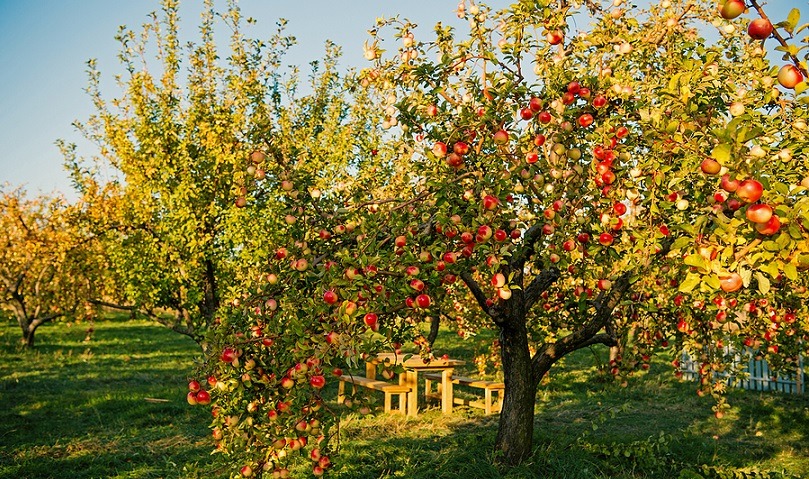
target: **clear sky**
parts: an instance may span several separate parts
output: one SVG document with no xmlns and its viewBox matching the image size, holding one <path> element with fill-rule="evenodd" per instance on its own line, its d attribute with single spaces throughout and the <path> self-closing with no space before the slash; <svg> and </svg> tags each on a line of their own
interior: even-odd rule
<svg viewBox="0 0 809 479">
<path fill-rule="evenodd" d="M 62 165 L 62 158 L 54 143 L 59 138 L 79 144 L 86 151 L 80 136 L 70 124 L 75 120 L 84 120 L 92 113 L 90 99 L 82 90 L 86 85 L 86 60 L 96 57 L 102 76 L 102 91 L 112 91 L 114 73 L 121 71 L 116 56 L 118 45 L 114 38 L 119 25 L 125 25 L 137 31 L 150 11 L 159 10 L 159 0 L 0 0 L 0 184 L 23 185 L 32 193 L 59 191 L 70 194 L 71 186 Z M 417 22 L 427 31 L 436 21 L 452 23 L 457 0 L 246 0 L 239 2 L 244 14 L 258 20 L 258 28 L 252 32 L 271 34 L 278 18 L 289 19 L 288 32 L 298 38 L 298 44 L 287 58 L 290 63 L 303 65 L 322 56 L 324 42 L 329 39 L 344 47 L 344 66 L 360 66 L 366 64 L 362 57 L 362 44 L 367 37 L 366 31 L 378 16 L 398 14 Z M 194 39 L 202 0 L 181 1 L 181 34 L 188 36 L 182 40 Z M 767 9 L 776 21 L 784 19 L 788 8 L 800 4 L 798 0 L 771 0 Z M 507 0 L 489 0 L 488 4 L 496 9 L 512 2 Z M 217 0 L 217 8 L 224 8 L 224 0 Z"/>
</svg>

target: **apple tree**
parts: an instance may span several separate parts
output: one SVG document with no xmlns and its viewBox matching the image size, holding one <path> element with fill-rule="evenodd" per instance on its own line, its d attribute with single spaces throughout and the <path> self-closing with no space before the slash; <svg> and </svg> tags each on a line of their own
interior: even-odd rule
<svg viewBox="0 0 809 479">
<path fill-rule="evenodd" d="M 261 265 L 286 216 L 275 214 L 279 204 L 274 192 L 288 166 L 282 162 L 291 152 L 300 150 L 307 168 L 316 172 L 327 157 L 340 158 L 355 144 L 336 135 L 316 146 L 307 140 L 329 130 L 344 112 L 345 103 L 335 96 L 341 81 L 335 69 L 340 49 L 327 44 L 325 61 L 314 63 L 310 84 L 301 84 L 298 69 L 282 70 L 282 57 L 295 39 L 285 34 L 283 21 L 274 35 L 265 40 L 248 38 L 244 31 L 254 20 L 243 18 L 235 3 L 219 14 L 208 1 L 201 20 L 199 43 L 180 44 L 178 1 L 164 0 L 162 15 L 154 14 L 141 33 L 122 28 L 118 35 L 124 72 L 118 79 L 119 94 L 111 98 L 101 92 L 101 74 L 90 60 L 88 92 L 96 108 L 95 114 L 76 127 L 99 148 L 97 156 L 81 159 L 73 145 L 61 145 L 79 193 L 96 206 L 85 218 L 91 229 L 103 242 L 110 267 L 107 279 L 118 287 L 115 301 L 98 301 L 135 310 L 201 343 L 225 297 L 230 297 L 239 280 Z M 213 35 L 219 20 L 231 35 L 225 53 L 218 48 Z M 315 91 L 307 102 L 298 102 L 299 88 Z M 289 137 L 276 134 L 280 129 L 296 131 Z"/>
<path fill-rule="evenodd" d="M 93 318 L 96 310 L 87 300 L 97 293 L 94 289 L 103 266 L 98 261 L 97 245 L 87 239 L 78 223 L 80 204 L 69 205 L 64 198 L 40 196 L 30 199 L 21 188 L 0 192 L 0 225 L 4 235 L 0 247 L 0 308 L 11 313 L 21 328 L 24 345 L 33 348 L 36 330 L 42 325 L 55 320 L 67 318 Z"/>
<path fill-rule="evenodd" d="M 531 453 L 535 397 L 542 377 L 566 354 L 592 345 L 625 346 L 612 371 L 623 377 L 645 368 L 655 350 L 688 351 L 702 362 L 699 392 L 717 396 L 717 417 L 727 408 L 721 396 L 729 372 L 727 346 L 741 352 L 746 345 L 775 365 L 788 368 L 806 351 L 808 242 L 806 137 L 805 64 L 790 41 L 799 28 L 795 12 L 766 35 L 747 23 L 765 13 L 755 1 L 749 14 L 717 2 L 665 0 L 642 9 L 620 1 L 523 0 L 498 13 L 481 4 L 460 2 L 456 14 L 470 23 L 466 35 L 438 23 L 430 39 L 413 24 L 399 18 L 378 20 L 364 54 L 374 64 L 360 72 L 357 83 L 379 102 L 381 141 L 353 155 L 349 182 L 314 188 L 312 171 L 292 169 L 277 186 L 279 200 L 293 218 L 284 226 L 281 243 L 257 280 L 223 312 L 206 368 L 212 393 L 216 448 L 230 455 L 244 477 L 264 470 L 283 478 L 289 462 L 306 455 L 316 476 L 328 469 L 340 412 L 323 400 L 322 387 L 375 353 L 413 342 L 426 361 L 431 359 L 430 345 L 418 325 L 461 311 L 471 311 L 454 324 L 464 333 L 487 327 L 497 329 L 506 391 L 495 445 L 506 464 L 517 464 Z M 785 65 L 772 65 L 765 55 L 770 34 L 786 54 Z"/>
</svg>

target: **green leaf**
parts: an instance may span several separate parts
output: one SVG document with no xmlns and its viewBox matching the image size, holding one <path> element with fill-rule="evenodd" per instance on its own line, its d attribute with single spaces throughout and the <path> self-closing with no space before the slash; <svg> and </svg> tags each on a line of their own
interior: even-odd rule
<svg viewBox="0 0 809 479">
<path fill-rule="evenodd" d="M 755 272 L 755 276 L 758 283 L 758 287 L 760 292 L 765 295 L 770 291 L 770 281 L 760 272 Z"/>
<path fill-rule="evenodd" d="M 712 149 L 711 155 L 715 160 L 722 164 L 724 164 L 730 161 L 731 146 L 727 144 L 721 144 Z"/>
<path fill-rule="evenodd" d="M 798 274 L 797 269 L 795 265 L 791 263 L 787 263 L 784 267 L 783 269 L 784 273 L 788 279 L 794 281 L 798 279 Z"/>
<path fill-rule="evenodd" d="M 691 292 L 696 286 L 700 284 L 701 280 L 701 276 L 691 273 L 689 273 L 686 277 L 684 281 L 679 285 L 679 292 Z"/>
<path fill-rule="evenodd" d="M 692 266 L 704 269 L 708 269 L 705 260 L 701 255 L 697 254 L 692 254 L 687 256 L 684 261 L 686 265 Z"/>
<path fill-rule="evenodd" d="M 797 8 L 793 8 L 788 15 L 785 23 L 784 28 L 788 33 L 792 34 L 797 26 L 800 19 L 800 10 Z"/>
<path fill-rule="evenodd" d="M 671 248 L 671 250 L 678 250 L 688 245 L 693 241 L 692 238 L 688 237 L 679 237 L 672 243 Z"/>
</svg>

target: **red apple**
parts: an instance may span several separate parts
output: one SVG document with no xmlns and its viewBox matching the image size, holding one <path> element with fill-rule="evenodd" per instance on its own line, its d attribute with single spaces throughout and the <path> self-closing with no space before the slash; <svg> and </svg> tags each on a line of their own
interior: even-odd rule
<svg viewBox="0 0 809 479">
<path fill-rule="evenodd" d="M 364 323 L 374 331 L 378 331 L 378 315 L 375 313 L 367 313 L 364 317 Z"/>
<path fill-rule="evenodd" d="M 410 287 L 415 290 L 418 291 L 423 291 L 425 286 L 424 282 L 416 278 L 415 278 L 410 281 Z"/>
<path fill-rule="evenodd" d="M 496 241 L 500 242 L 505 241 L 508 237 L 508 235 L 505 231 L 501 229 L 497 229 L 494 233 L 494 237 Z"/>
<path fill-rule="evenodd" d="M 201 386 L 199 382 L 195 380 L 191 380 L 188 385 L 189 391 L 194 392 L 195 392 L 199 391 Z"/>
<path fill-rule="evenodd" d="M 230 347 L 225 347 L 222 352 L 220 358 L 222 362 L 231 363 L 237 358 L 237 354 L 236 350 Z"/>
<path fill-rule="evenodd" d="M 320 375 L 315 375 L 310 378 L 309 382 L 312 387 L 316 389 L 320 389 L 324 387 L 325 385 L 325 380 L 324 376 Z"/>
<path fill-rule="evenodd" d="M 495 197 L 491 195 L 486 195 L 483 199 L 483 208 L 486 210 L 493 210 L 498 207 L 496 206 L 499 204 L 499 200 Z"/>
<path fill-rule="evenodd" d="M 608 246 L 612 244 L 614 240 L 613 235 L 605 232 L 606 233 L 601 233 L 599 237 L 599 243 L 603 246 Z"/>
<path fill-rule="evenodd" d="M 770 220 L 773 215 L 773 211 L 771 207 L 767 204 L 757 203 L 749 206 L 746 212 L 746 216 L 748 220 L 754 223 L 762 224 L 766 223 Z"/>
<path fill-rule="evenodd" d="M 601 290 L 609 290 L 612 284 L 610 280 L 604 279 L 599 279 L 597 283 L 597 287 Z"/>
<path fill-rule="evenodd" d="M 550 45 L 558 45 L 563 41 L 564 35 L 560 30 L 556 30 L 546 33 L 546 39 Z"/>
<path fill-rule="evenodd" d="M 534 111 L 527 107 L 526 108 L 522 108 L 520 111 L 520 117 L 524 120 L 530 120 L 532 117 L 533 119 Z"/>
<path fill-rule="evenodd" d="M 552 119 L 552 117 L 550 113 L 546 111 L 543 111 L 539 113 L 538 118 L 539 122 L 545 124 L 550 123 Z"/>
<path fill-rule="evenodd" d="M 540 111 L 542 108 L 542 100 L 536 97 L 531 97 L 529 101 L 529 109 L 533 111 L 532 112 L 536 113 Z"/>
<path fill-rule="evenodd" d="M 416 305 L 420 308 L 425 308 L 429 307 L 431 303 L 431 297 L 425 294 L 421 294 L 416 297 Z"/>
<path fill-rule="evenodd" d="M 244 477 L 252 477 L 253 475 L 253 471 L 250 465 L 244 465 L 240 470 L 241 475 Z"/>
<path fill-rule="evenodd" d="M 803 75 L 799 69 L 795 66 L 790 64 L 784 66 L 779 70 L 777 78 L 779 83 L 785 88 L 794 89 L 797 85 L 803 81 Z"/>
<path fill-rule="evenodd" d="M 497 273 L 492 277 L 491 284 L 496 288 L 501 288 L 505 286 L 506 280 L 505 276 L 501 273 Z"/>
<path fill-rule="evenodd" d="M 778 232 L 780 228 L 781 224 L 779 217 L 776 215 L 772 215 L 770 219 L 765 223 L 759 223 L 755 224 L 755 228 L 759 233 L 767 236 L 771 236 Z"/>
<path fill-rule="evenodd" d="M 769 20 L 762 18 L 757 18 L 750 22 L 748 29 L 748 35 L 752 38 L 756 40 L 763 40 L 767 38 L 772 34 L 773 30 L 773 26 Z"/>
<path fill-rule="evenodd" d="M 750 179 L 746 179 L 739 184 L 736 194 L 741 200 L 749 204 L 758 201 L 762 195 L 763 191 L 763 187 L 761 183 L 756 180 Z"/>
<path fill-rule="evenodd" d="M 578 121 L 579 125 L 584 128 L 586 128 L 593 124 L 594 120 L 593 116 L 588 113 L 586 113 L 579 116 Z"/>
<path fill-rule="evenodd" d="M 324 293 L 323 298 L 324 302 L 331 305 L 335 304 L 338 300 L 338 296 L 337 293 L 332 290 L 328 290 Z"/>
<path fill-rule="evenodd" d="M 460 155 L 464 155 L 468 153 L 469 149 L 469 145 L 464 142 L 456 142 L 453 146 L 453 150 L 456 154 Z"/>
<path fill-rule="evenodd" d="M 201 390 L 196 393 L 196 397 L 197 403 L 201 405 L 205 405 L 210 404 L 211 400 L 210 395 L 206 390 Z"/>
<path fill-rule="evenodd" d="M 187 400 L 188 404 L 193 405 L 197 405 L 198 403 L 197 396 L 196 392 L 190 391 L 192 392 L 188 392 L 187 396 Z"/>
</svg>

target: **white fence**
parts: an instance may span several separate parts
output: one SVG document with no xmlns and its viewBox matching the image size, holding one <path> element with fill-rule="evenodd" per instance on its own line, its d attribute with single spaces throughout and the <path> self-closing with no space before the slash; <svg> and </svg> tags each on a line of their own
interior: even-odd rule
<svg viewBox="0 0 809 479">
<path fill-rule="evenodd" d="M 804 394 L 807 371 L 804 366 L 803 357 L 799 355 L 797 369 L 793 372 L 774 372 L 770 370 L 768 363 L 764 360 L 756 360 L 754 351 L 748 348 L 743 353 L 734 355 L 733 363 L 729 369 L 734 370 L 747 359 L 746 374 L 741 379 L 726 373 L 719 373 L 718 377 L 726 377 L 728 385 L 740 387 L 748 390 L 763 391 L 775 391 L 794 394 Z M 680 364 L 684 379 L 697 380 L 699 376 L 700 363 L 692 359 L 687 352 L 683 351 Z M 723 352 L 727 355 L 734 354 L 731 350 L 727 349 Z"/>
</svg>

